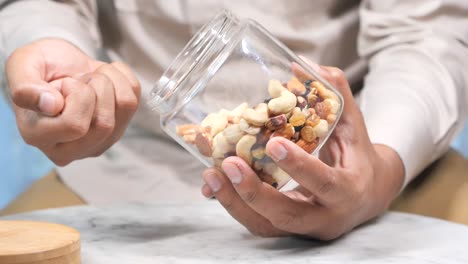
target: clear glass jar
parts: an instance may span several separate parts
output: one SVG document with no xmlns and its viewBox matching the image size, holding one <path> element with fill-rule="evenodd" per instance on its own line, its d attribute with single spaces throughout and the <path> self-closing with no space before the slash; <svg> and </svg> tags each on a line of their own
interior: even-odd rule
<svg viewBox="0 0 468 264">
<path fill-rule="evenodd" d="M 324 80 L 309 66 L 256 22 L 249 19 L 241 20 L 224 10 L 203 27 L 192 39 L 167 69 L 151 92 L 148 104 L 161 115 L 161 125 L 164 131 L 208 167 L 219 166 L 224 158 L 236 155 L 245 160 L 257 173 L 261 180 L 279 188 L 289 181 L 289 176 L 277 166 L 264 152 L 266 144 L 271 137 L 281 136 L 291 140 L 306 151 L 316 155 L 333 130 L 342 112 L 343 100 L 339 92 Z"/>
</svg>

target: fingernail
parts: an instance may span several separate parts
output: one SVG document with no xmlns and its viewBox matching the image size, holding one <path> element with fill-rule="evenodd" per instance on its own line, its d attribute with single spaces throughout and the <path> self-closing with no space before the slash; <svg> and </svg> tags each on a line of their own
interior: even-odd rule
<svg viewBox="0 0 468 264">
<path fill-rule="evenodd" d="M 205 182 L 210 188 L 213 192 L 216 192 L 220 190 L 222 185 L 221 181 L 220 181 L 214 173 L 210 173 L 203 177 L 203 178 Z"/>
<path fill-rule="evenodd" d="M 232 183 L 237 184 L 241 183 L 242 179 L 243 179 L 242 174 L 238 167 L 234 164 L 230 163 L 227 163 L 227 164 L 223 166 L 224 171 Z"/>
<path fill-rule="evenodd" d="M 287 151 L 282 144 L 278 143 L 274 143 L 270 150 L 270 157 L 276 162 L 283 160 L 287 157 Z"/>
<path fill-rule="evenodd" d="M 55 106 L 55 99 L 54 95 L 49 92 L 42 92 L 40 95 L 38 106 L 39 110 L 44 113 L 47 114 L 54 114 Z"/>
</svg>

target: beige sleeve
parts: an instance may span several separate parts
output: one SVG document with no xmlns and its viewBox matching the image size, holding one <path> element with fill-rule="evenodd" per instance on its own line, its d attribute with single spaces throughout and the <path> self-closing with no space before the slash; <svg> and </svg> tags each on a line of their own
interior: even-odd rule
<svg viewBox="0 0 468 264">
<path fill-rule="evenodd" d="M 64 0 L 60 1 L 38 0 L 24 0 L 20 1 L 0 0 L 0 70 L 4 69 L 5 61 L 15 49 L 36 40 L 47 37 L 53 37 L 65 39 L 77 46 L 89 55 L 95 57 L 101 42 L 97 20 L 97 11 L 96 2 L 92 0 Z M 5 79 L 3 70 L 0 76 L 0 86 L 6 89 Z"/>
<path fill-rule="evenodd" d="M 400 155 L 405 167 L 406 180 L 404 186 L 433 161 L 447 151 L 452 140 L 461 129 L 468 111 L 468 0 L 390 0 L 386 1 L 374 0 L 365 0 L 361 5 L 360 15 L 361 23 L 359 42 L 359 53 L 369 61 L 369 70 L 361 96 L 361 107 L 372 142 L 388 145 Z"/>
</svg>

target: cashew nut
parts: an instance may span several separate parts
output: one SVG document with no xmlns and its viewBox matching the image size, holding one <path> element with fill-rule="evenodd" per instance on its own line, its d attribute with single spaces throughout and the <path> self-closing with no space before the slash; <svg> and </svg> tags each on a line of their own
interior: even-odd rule
<svg viewBox="0 0 468 264">
<path fill-rule="evenodd" d="M 220 132 L 226 127 L 228 123 L 227 116 L 222 113 L 210 113 L 212 114 L 207 115 L 203 121 L 201 122 L 201 126 L 206 128 L 209 127 L 211 128 L 211 134 L 214 136 Z"/>
<path fill-rule="evenodd" d="M 268 106 L 268 107 L 273 114 L 285 114 L 290 112 L 295 107 L 297 102 L 297 98 L 294 94 L 287 90 L 283 90 L 280 97 L 275 98 L 269 101 Z"/>
<path fill-rule="evenodd" d="M 327 135 L 328 131 L 328 122 L 325 120 L 321 119 L 315 127 L 314 125 L 314 129 L 317 137 L 321 138 Z"/>
<path fill-rule="evenodd" d="M 251 135 L 255 135 L 259 133 L 261 130 L 261 128 L 259 127 L 252 126 L 244 119 L 240 119 L 239 124 L 239 128 L 246 133 Z"/>
<path fill-rule="evenodd" d="M 251 150 L 252 146 L 256 143 L 256 137 L 252 135 L 244 135 L 239 141 L 236 145 L 236 155 L 241 158 L 245 161 L 250 165 L 252 165 L 252 157 Z"/>
<path fill-rule="evenodd" d="M 241 116 L 244 111 L 244 110 L 248 108 L 248 103 L 244 102 L 235 108 L 231 111 L 228 111 L 227 116 L 228 122 L 235 124 L 239 123 Z"/>
<path fill-rule="evenodd" d="M 254 109 L 256 110 L 249 108 L 245 109 L 242 115 L 242 116 L 248 123 L 253 125 L 256 126 L 263 126 L 268 119 L 268 108 L 267 104 L 263 103 L 261 103 Z"/>
<path fill-rule="evenodd" d="M 227 153 L 231 152 L 235 150 L 235 145 L 231 145 L 226 139 L 223 134 L 224 133 L 219 133 L 214 137 L 213 142 L 213 148 L 212 157 L 215 158 L 224 158 L 226 153 Z"/>
<path fill-rule="evenodd" d="M 287 89 L 285 88 L 284 88 L 280 81 L 273 79 L 269 81 L 268 90 L 269 93 L 272 98 L 277 98 L 281 96 L 281 92 L 282 92 Z"/>
<path fill-rule="evenodd" d="M 253 149 L 251 152 L 252 157 L 257 160 L 261 160 L 265 155 L 265 148 L 260 146 L 260 147 Z"/>
<path fill-rule="evenodd" d="M 271 162 L 264 165 L 263 170 L 263 171 L 272 176 L 279 185 L 281 185 L 286 182 L 290 179 L 290 176 L 284 171 L 280 168 L 274 163 Z"/>
<path fill-rule="evenodd" d="M 233 124 L 224 129 L 223 134 L 226 139 L 228 143 L 232 144 L 236 144 L 244 134 L 244 132 L 240 129 L 240 125 L 238 124 Z"/>
</svg>

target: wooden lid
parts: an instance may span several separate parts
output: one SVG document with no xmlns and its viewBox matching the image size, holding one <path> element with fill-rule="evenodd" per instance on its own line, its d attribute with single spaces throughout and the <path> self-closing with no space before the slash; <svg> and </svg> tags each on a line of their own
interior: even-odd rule
<svg viewBox="0 0 468 264">
<path fill-rule="evenodd" d="M 22 221 L 0 221 L 0 263 L 4 264 L 31 263 L 52 263 L 56 264 L 67 263 L 80 263 L 80 236 L 79 232 L 72 228 L 57 224 L 40 222 Z"/>
</svg>

